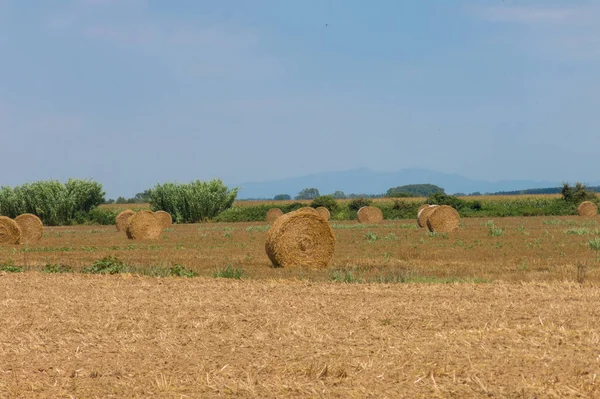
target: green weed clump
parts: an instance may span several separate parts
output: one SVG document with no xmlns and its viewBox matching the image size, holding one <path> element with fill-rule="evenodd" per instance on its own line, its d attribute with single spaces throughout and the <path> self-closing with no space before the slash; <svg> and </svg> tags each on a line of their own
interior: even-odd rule
<svg viewBox="0 0 600 399">
<path fill-rule="evenodd" d="M 82 273 L 89 274 L 110 274 L 110 275 L 122 273 L 127 273 L 131 270 L 125 263 L 115 257 L 111 256 L 108 256 L 94 262 L 91 267 L 87 267 L 82 269 Z"/>
<path fill-rule="evenodd" d="M 224 269 L 220 269 L 215 271 L 211 277 L 218 278 L 241 279 L 244 273 L 242 268 L 235 268 L 231 265 L 227 265 Z"/>
<path fill-rule="evenodd" d="M 169 276 L 184 277 L 190 278 L 192 277 L 196 277 L 197 273 L 191 270 L 186 268 L 180 264 L 176 264 L 169 269 Z"/>
<path fill-rule="evenodd" d="M 46 264 L 44 268 L 43 267 L 42 272 L 47 273 L 69 273 L 73 272 L 73 270 L 71 266 L 55 264 Z"/>
</svg>

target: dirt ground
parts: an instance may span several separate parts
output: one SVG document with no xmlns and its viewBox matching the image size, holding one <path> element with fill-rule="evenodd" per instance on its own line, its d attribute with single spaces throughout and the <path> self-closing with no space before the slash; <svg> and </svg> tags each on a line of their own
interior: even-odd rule
<svg viewBox="0 0 600 399">
<path fill-rule="evenodd" d="M 51 275 L 34 272 L 0 275 L 0 398 L 196 398 L 205 397 L 318 398 L 600 398 L 600 289 L 592 285 L 571 283 L 411 284 L 345 284 L 280 280 L 251 280 L 163 278 L 128 276 Z"/>
</svg>

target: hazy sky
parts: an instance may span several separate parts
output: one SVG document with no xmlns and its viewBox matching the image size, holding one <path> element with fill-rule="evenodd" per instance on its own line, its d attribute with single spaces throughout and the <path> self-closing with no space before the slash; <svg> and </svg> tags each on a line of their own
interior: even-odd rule
<svg viewBox="0 0 600 399">
<path fill-rule="evenodd" d="M 93 178 L 103 183 L 109 197 L 132 195 L 159 182 L 219 178 L 230 184 L 362 167 L 383 171 L 421 167 L 489 180 L 516 179 L 586 181 L 597 180 L 600 131 L 600 2 L 573 1 L 528 1 L 274 0 L 203 1 L 199 0 L 0 0 L 0 141 L 3 163 L 0 185 L 14 185 L 41 179 Z"/>
</svg>

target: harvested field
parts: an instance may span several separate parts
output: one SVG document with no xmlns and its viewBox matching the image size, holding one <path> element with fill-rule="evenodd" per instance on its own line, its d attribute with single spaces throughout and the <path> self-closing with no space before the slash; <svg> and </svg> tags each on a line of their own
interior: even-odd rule
<svg viewBox="0 0 600 399">
<path fill-rule="evenodd" d="M 122 276 L 48 275 L 33 273 L 0 275 L 0 303 L 2 307 L 2 327 L 0 331 L 0 397 L 46 398 L 50 397 L 157 398 L 207 397 L 350 398 L 380 397 L 395 398 L 596 398 L 600 396 L 600 332 L 598 328 L 600 292 L 597 287 L 566 282 L 510 284 L 341 284 L 283 280 L 243 281 L 203 278 L 187 279 Z"/>
<path fill-rule="evenodd" d="M 600 241 L 600 218 L 590 219 L 571 217 L 495 218 L 495 227 L 502 230 L 501 236 L 492 236 L 487 222 L 493 219 L 462 218 L 460 230 L 450 234 L 433 234 L 417 228 L 415 220 L 384 221 L 376 225 L 362 225 L 355 222 L 330 222 L 336 237 L 336 249 L 331 266 L 326 269 L 283 268 L 273 269 L 264 249 L 266 233 L 270 226 L 266 223 L 211 223 L 188 225 L 174 225 L 162 232 L 158 241 L 131 241 L 111 226 L 85 226 L 45 227 L 43 240 L 26 246 L 0 245 L 0 263 L 7 262 L 30 269 L 38 270 L 49 264 L 67 265 L 77 271 L 106 256 L 114 256 L 141 271 L 180 264 L 204 276 L 211 276 L 215 270 L 231 265 L 243 269 L 245 277 L 254 279 L 299 278 L 315 281 L 330 281 L 335 271 L 347 272 L 364 281 L 402 281 L 420 279 L 474 279 L 484 281 L 573 281 L 584 272 L 585 281 L 600 283 L 600 253 L 590 242 Z"/>
</svg>

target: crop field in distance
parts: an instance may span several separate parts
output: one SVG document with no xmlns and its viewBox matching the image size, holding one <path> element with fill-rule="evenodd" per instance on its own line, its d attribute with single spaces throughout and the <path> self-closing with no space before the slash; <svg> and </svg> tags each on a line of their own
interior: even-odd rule
<svg viewBox="0 0 600 399">
<path fill-rule="evenodd" d="M 562 217 L 464 218 L 456 233 L 433 234 L 417 227 L 415 220 L 385 221 L 376 225 L 361 225 L 355 221 L 331 222 L 337 240 L 332 266 L 323 270 L 272 267 L 264 250 L 267 222 L 173 225 L 156 241 L 130 241 L 113 226 L 46 227 L 43 240 L 36 244 L 0 247 L 0 398 L 222 397 L 449 398 L 600 398 L 600 218 Z M 128 268 L 115 276 L 80 273 L 107 255 L 120 260 Z M 160 277 L 177 265 L 196 277 Z"/>
</svg>

